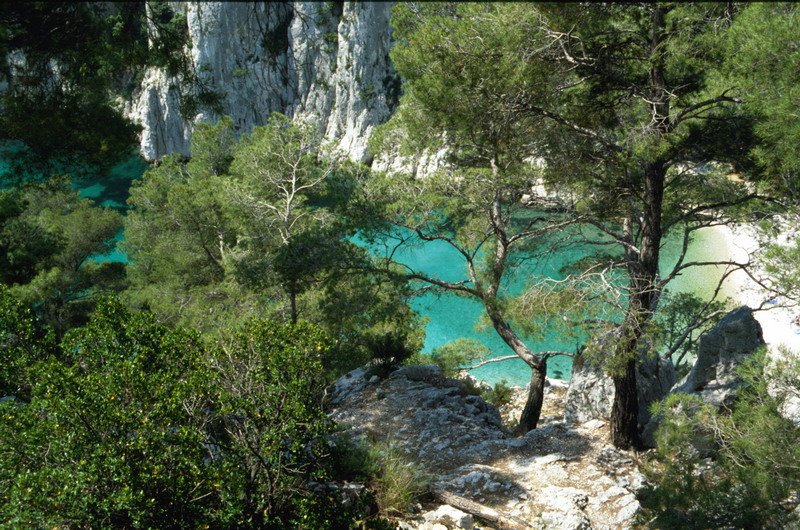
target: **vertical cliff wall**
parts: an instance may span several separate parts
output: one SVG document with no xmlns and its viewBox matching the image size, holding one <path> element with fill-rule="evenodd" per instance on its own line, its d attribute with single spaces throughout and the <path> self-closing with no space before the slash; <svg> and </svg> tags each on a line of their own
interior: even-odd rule
<svg viewBox="0 0 800 530">
<path fill-rule="evenodd" d="M 246 132 L 266 122 L 271 112 L 312 119 L 325 136 L 334 141 L 354 159 L 369 161 L 366 143 L 373 128 L 388 119 L 399 95 L 400 83 L 388 58 L 391 36 L 389 23 L 391 4 L 378 2 L 295 2 L 291 3 L 255 2 L 175 2 L 172 9 L 185 13 L 191 45 L 190 50 L 196 85 L 192 90 L 201 90 L 216 97 L 216 105 L 202 104 L 187 112 L 188 106 L 181 103 L 181 93 L 187 91 L 184 82 L 156 69 L 146 70 L 141 87 L 127 107 L 128 114 L 142 126 L 141 151 L 146 160 L 154 160 L 174 151 L 189 156 L 192 125 L 200 121 L 213 121 L 221 114 L 231 115 L 239 132 Z"/>
</svg>

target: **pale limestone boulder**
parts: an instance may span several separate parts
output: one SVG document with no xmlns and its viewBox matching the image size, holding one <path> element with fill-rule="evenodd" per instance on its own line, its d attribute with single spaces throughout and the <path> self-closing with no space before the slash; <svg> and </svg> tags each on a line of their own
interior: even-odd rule
<svg viewBox="0 0 800 530">
<path fill-rule="evenodd" d="M 610 418 L 614 395 L 614 387 L 612 379 L 597 365 L 587 361 L 580 365 L 574 366 L 565 404 L 565 419 L 572 423 L 582 423 L 597 419 L 606 420 Z M 639 425 L 646 425 L 650 418 L 650 404 L 665 397 L 675 381 L 675 371 L 671 360 L 647 356 L 640 361 L 637 367 L 637 383 L 639 402 Z"/>
<path fill-rule="evenodd" d="M 754 318 L 752 309 L 745 305 L 728 313 L 710 330 L 700 337 L 697 357 L 691 371 L 671 389 L 672 393 L 679 392 L 698 396 L 707 403 L 721 410 L 730 408 L 734 401 L 738 390 L 744 382 L 737 372 L 738 366 L 759 348 L 765 346 L 762 329 L 758 321 Z M 658 417 L 652 417 L 641 432 L 644 445 L 652 447 L 656 445 L 654 437 L 659 421 Z"/>
<path fill-rule="evenodd" d="M 761 327 L 758 321 L 754 318 L 752 309 L 745 305 L 730 312 L 715 326 L 700 338 L 697 358 L 691 372 L 673 387 L 672 392 L 680 392 L 699 395 L 706 402 L 718 408 L 729 407 L 733 403 L 737 389 L 744 383 L 736 372 L 740 364 L 754 352 L 765 344 Z"/>
<path fill-rule="evenodd" d="M 448 528 L 454 528 L 466 530 L 472 530 L 474 526 L 473 516 L 455 508 L 449 505 L 441 505 L 435 510 L 423 514 L 423 518 L 426 522 L 436 524 L 436 523 L 444 525 Z"/>
</svg>

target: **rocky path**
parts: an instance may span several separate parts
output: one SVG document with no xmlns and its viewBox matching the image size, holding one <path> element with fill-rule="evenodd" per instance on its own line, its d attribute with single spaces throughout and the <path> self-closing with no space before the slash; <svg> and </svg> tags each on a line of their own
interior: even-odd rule
<svg viewBox="0 0 800 530">
<path fill-rule="evenodd" d="M 579 426 L 565 423 L 559 413 L 563 408 L 564 388 L 548 386 L 543 420 L 539 428 L 520 438 L 514 438 L 504 426 L 500 413 L 494 406 L 467 392 L 461 382 L 444 377 L 436 366 L 408 366 L 396 371 L 385 380 L 367 379 L 365 369 L 355 370 L 338 381 L 332 395 L 332 418 L 356 435 L 393 443 L 413 461 L 423 466 L 434 479 L 434 488 L 480 504 L 512 518 L 521 528 L 612 529 L 630 527 L 639 506 L 635 494 L 644 481 L 630 454 L 618 451 L 606 443 L 608 432 L 605 422 L 594 420 Z M 453 517 L 441 519 L 429 513 L 426 520 L 407 522 L 409 528 L 437 528 L 472 527 L 466 521 Z M 502 414 L 511 420 L 517 407 L 512 406 Z"/>
</svg>

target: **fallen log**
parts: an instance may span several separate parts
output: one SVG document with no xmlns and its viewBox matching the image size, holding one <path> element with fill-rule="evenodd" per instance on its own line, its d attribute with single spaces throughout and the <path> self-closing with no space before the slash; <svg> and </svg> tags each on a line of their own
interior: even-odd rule
<svg viewBox="0 0 800 530">
<path fill-rule="evenodd" d="M 442 489 L 436 489 L 431 493 L 442 503 L 447 504 L 472 515 L 491 524 L 500 530 L 525 530 L 535 528 L 532 524 L 506 513 L 500 512 L 494 509 L 471 500 Z"/>
</svg>

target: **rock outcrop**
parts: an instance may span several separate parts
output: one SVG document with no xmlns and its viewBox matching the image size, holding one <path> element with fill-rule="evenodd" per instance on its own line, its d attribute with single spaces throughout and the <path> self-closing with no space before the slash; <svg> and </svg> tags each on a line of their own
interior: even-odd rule
<svg viewBox="0 0 800 530">
<path fill-rule="evenodd" d="M 709 403 L 720 408 L 730 406 L 742 381 L 735 371 L 740 363 L 765 343 L 760 325 L 753 315 L 752 309 L 745 306 L 730 312 L 713 328 L 703 335 L 699 341 L 698 356 L 690 373 L 676 384 L 674 367 L 670 361 L 651 357 L 643 359 L 637 369 L 637 381 L 639 385 L 639 420 L 645 445 L 653 445 L 653 435 L 658 422 L 650 416 L 650 404 L 663 399 L 669 392 L 680 392 L 696 394 Z M 566 401 L 565 414 L 567 421 L 579 423 L 598 418 L 605 419 L 609 418 L 613 401 L 614 390 L 612 380 L 596 365 L 587 362 L 574 366 Z"/>
<path fill-rule="evenodd" d="M 411 436 L 418 445 L 413 448 L 418 455 L 423 456 L 429 468 L 464 464 L 482 460 L 504 444 L 509 434 L 503 429 L 500 415 L 496 408 L 476 395 L 463 395 L 461 382 L 443 377 L 440 369 L 434 365 L 427 366 L 409 365 L 393 372 L 388 379 L 369 384 L 362 369 L 347 374 L 337 382 L 331 395 L 331 404 L 336 408 L 332 418 L 339 423 L 349 425 L 352 432 L 359 436 L 373 436 L 376 432 L 390 434 L 397 443 L 404 444 Z"/>
<path fill-rule="evenodd" d="M 425 513 L 422 517 L 425 522 L 421 528 L 429 527 L 433 530 L 438 524 L 447 528 L 456 528 L 464 530 L 472 530 L 474 526 L 473 516 L 448 505 L 441 505 L 436 509 Z"/>
<path fill-rule="evenodd" d="M 188 156 L 193 123 L 214 119 L 221 114 L 232 116 L 238 132 L 246 132 L 266 122 L 273 111 L 294 117 L 312 119 L 324 136 L 333 141 L 353 159 L 368 161 L 367 142 L 373 127 L 387 120 L 399 96 L 400 84 L 388 56 L 391 40 L 390 15 L 392 3 L 372 2 L 171 2 L 172 10 L 185 13 L 189 35 L 192 73 L 197 82 L 194 87 L 185 86 L 186 81 L 169 75 L 161 69 L 150 69 L 145 73 L 141 88 L 127 107 L 128 115 L 142 126 L 141 151 L 146 160 L 154 160 L 174 151 Z M 181 104 L 181 94 L 199 92 L 214 96 L 217 104 L 202 103 L 194 109 Z"/>
<path fill-rule="evenodd" d="M 568 422 L 581 423 L 595 419 L 610 419 L 614 396 L 613 380 L 598 365 L 589 361 L 583 363 L 574 365 L 565 404 L 565 417 Z M 650 418 L 649 405 L 665 397 L 675 382 L 675 371 L 671 361 L 651 356 L 647 356 L 641 360 L 637 368 L 637 377 L 639 408 L 639 425 L 646 425 Z"/>
<path fill-rule="evenodd" d="M 697 358 L 690 373 L 674 386 L 670 391 L 697 395 L 707 403 L 719 409 L 725 409 L 733 404 L 737 390 L 744 382 L 736 371 L 740 364 L 757 349 L 765 345 L 761 326 L 754 317 L 751 308 L 744 306 L 730 312 L 710 330 L 700 337 Z M 659 417 L 651 417 L 642 430 L 642 440 L 645 446 L 655 447 L 655 433 L 659 423 Z"/>
<path fill-rule="evenodd" d="M 514 438 L 502 424 L 497 409 L 478 396 L 469 394 L 461 382 L 446 378 L 436 366 L 408 366 L 394 372 L 386 379 L 370 382 L 365 370 L 359 369 L 339 379 L 331 393 L 331 418 L 357 437 L 391 442 L 411 460 L 424 468 L 434 479 L 432 487 L 440 499 L 456 498 L 480 504 L 488 511 L 524 523 L 519 527 L 576 529 L 591 528 L 628 528 L 640 506 L 636 494 L 643 485 L 643 478 L 630 456 L 607 445 L 608 428 L 604 421 L 593 421 L 577 427 L 566 423 L 559 417 L 547 416 L 538 428 L 519 438 Z M 468 528 L 468 520 L 453 512 L 458 521 L 447 522 L 442 514 L 449 509 L 433 510 L 417 520 L 408 522 L 403 528 Z M 554 402 L 564 391 L 555 386 L 547 386 L 544 401 Z M 563 403 L 562 399 L 551 408 L 558 409 Z"/>
<path fill-rule="evenodd" d="M 697 358 L 690 373 L 674 386 L 671 392 L 680 392 L 699 395 L 706 402 L 720 408 L 730 406 L 734 400 L 736 392 L 743 382 L 736 371 L 739 365 L 756 350 L 765 345 L 761 326 L 754 317 L 752 309 L 745 305 L 730 312 L 715 326 L 700 338 Z"/>
<path fill-rule="evenodd" d="M 184 118 L 181 112 L 180 94 L 175 81 L 162 70 L 151 68 L 146 71 L 142 83 L 142 87 L 137 97 L 126 109 L 128 115 L 143 128 L 140 134 L 140 153 L 148 161 L 156 160 L 167 154 L 177 153 L 188 157 L 192 122 Z"/>
</svg>

